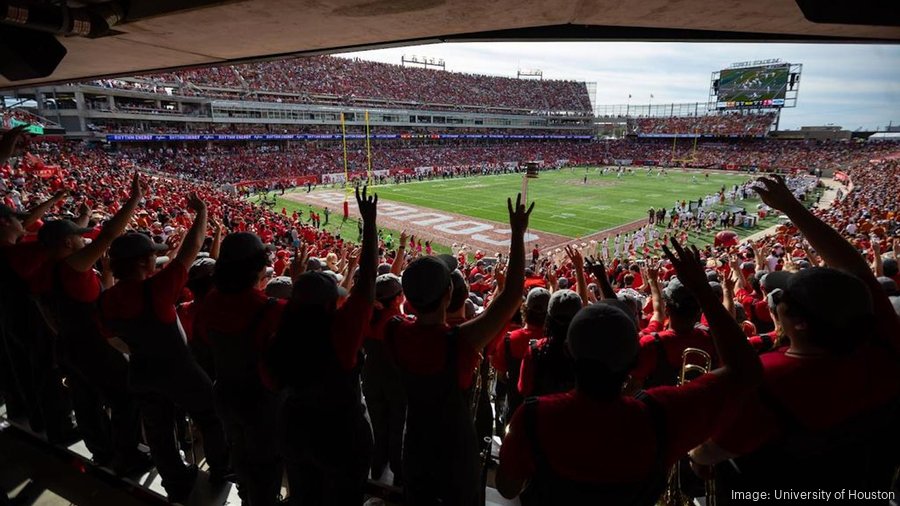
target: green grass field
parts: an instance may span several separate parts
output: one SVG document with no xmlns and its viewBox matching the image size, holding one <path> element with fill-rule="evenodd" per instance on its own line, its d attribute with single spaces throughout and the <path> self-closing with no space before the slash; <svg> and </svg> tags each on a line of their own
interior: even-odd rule
<svg viewBox="0 0 900 506">
<path fill-rule="evenodd" d="M 530 221 L 530 228 L 574 238 L 582 237 L 646 217 L 648 208 L 672 208 L 676 200 L 700 198 L 719 191 L 723 185 L 728 189 L 747 180 L 747 174 L 733 174 L 711 173 L 708 179 L 701 174 L 670 171 L 668 176 L 647 176 L 645 170 L 637 169 L 634 175 L 627 175 L 619 179 L 613 174 L 602 175 L 593 169 L 576 168 L 542 172 L 539 178 L 529 180 L 528 199 L 537 203 Z M 380 198 L 501 222 L 507 221 L 506 197 L 514 197 L 521 189 L 522 176 L 518 174 L 477 177 L 383 186 L 376 188 Z M 737 203 L 753 211 L 760 200 L 752 199 Z M 697 183 L 690 182 L 696 174 Z M 582 183 L 587 174 L 588 184 Z"/>
<path fill-rule="evenodd" d="M 745 173 L 710 173 L 708 178 L 702 173 L 671 170 L 667 176 L 646 175 L 646 169 L 635 169 L 635 174 L 617 178 L 615 174 L 602 175 L 592 167 L 542 172 L 539 178 L 529 180 L 528 200 L 537 202 L 529 228 L 573 238 L 579 238 L 645 218 L 649 207 L 671 209 L 676 200 L 694 200 L 717 192 L 724 186 L 729 189 L 748 180 Z M 503 223 L 507 221 L 506 197 L 515 197 L 522 187 L 522 174 L 510 174 L 383 185 L 375 187 L 380 199 L 430 208 Z M 302 210 L 305 218 L 309 206 L 277 197 L 276 209 L 286 208 L 289 213 L 296 209 Z M 735 229 L 742 236 L 749 235 L 777 223 L 771 216 L 752 229 Z M 726 203 L 725 207 L 744 207 L 753 214 L 760 200 L 749 199 L 735 204 Z M 709 234 L 692 235 L 694 244 L 701 246 L 712 241 L 715 230 Z M 354 239 L 357 233 L 355 223 L 343 232 L 344 237 Z M 340 220 L 326 227 L 335 232 Z M 398 232 L 385 229 L 384 234 L 391 233 L 396 239 Z M 586 174 L 589 182 L 583 183 Z"/>
</svg>

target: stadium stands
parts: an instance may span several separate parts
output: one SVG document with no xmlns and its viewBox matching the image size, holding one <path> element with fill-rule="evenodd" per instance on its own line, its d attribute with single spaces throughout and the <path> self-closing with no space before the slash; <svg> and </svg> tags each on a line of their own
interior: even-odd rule
<svg viewBox="0 0 900 506">
<path fill-rule="evenodd" d="M 414 68 L 361 60 L 326 56 L 318 56 L 277 61 L 141 76 L 127 80 L 107 79 L 94 82 L 99 86 L 120 89 L 132 89 L 156 93 L 211 96 L 223 98 L 249 98 L 266 101 L 302 102 L 333 101 L 348 105 L 367 100 L 377 99 L 398 108 L 468 109 L 477 110 L 516 110 L 520 112 L 591 113 L 591 104 L 585 84 L 569 81 L 541 80 L 526 80 Z"/>
<path fill-rule="evenodd" d="M 669 117 L 637 118 L 631 121 L 631 132 L 639 136 L 667 135 L 675 134 L 732 137 L 763 137 L 769 132 L 775 120 L 775 113 L 755 114 L 745 114 L 723 113 L 722 114 L 692 117 Z"/>
</svg>

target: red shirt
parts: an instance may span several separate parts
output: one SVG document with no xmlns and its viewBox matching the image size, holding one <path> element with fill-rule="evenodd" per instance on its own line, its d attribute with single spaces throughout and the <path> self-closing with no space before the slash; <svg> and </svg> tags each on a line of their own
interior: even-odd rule
<svg viewBox="0 0 900 506">
<path fill-rule="evenodd" d="M 352 291 L 344 303 L 338 308 L 333 320 L 331 338 L 338 359 L 345 372 L 353 369 L 356 365 L 359 350 L 366 336 L 370 332 L 369 323 L 372 318 L 373 304 L 357 291 Z"/>
<path fill-rule="evenodd" d="M 552 470 L 562 478 L 582 483 L 607 484 L 635 482 L 647 477 L 655 461 L 657 440 L 650 415 L 644 403 L 631 397 L 618 397 L 610 401 L 599 401 L 574 391 L 541 397 L 538 407 L 536 428 L 540 446 Z M 728 381 L 718 376 L 707 374 L 681 387 L 658 387 L 646 391 L 659 405 L 663 413 L 667 430 L 664 453 L 666 465 L 671 465 L 688 451 L 704 441 L 714 430 L 733 395 Z M 513 416 L 508 434 L 501 448 L 500 461 L 513 479 L 528 479 L 535 475 L 536 469 L 532 446 L 524 427 L 524 409 L 519 409 Z"/>
<path fill-rule="evenodd" d="M 391 352 L 400 368 L 413 375 L 434 375 L 444 370 L 447 360 L 447 340 L 453 328 L 448 325 L 423 325 L 411 320 L 402 320 L 398 324 L 389 326 L 385 337 Z M 457 338 L 457 352 L 458 386 L 464 390 L 470 388 L 479 360 L 479 353 L 463 340 Z"/>
<path fill-rule="evenodd" d="M 682 362 L 682 353 L 687 348 L 699 348 L 709 353 L 711 357 L 715 357 L 715 348 L 709 332 L 705 329 L 696 326 L 688 334 L 678 334 L 673 330 L 662 330 L 662 325 L 658 322 L 652 320 L 642 332 L 637 364 L 631 373 L 632 378 L 643 380 L 650 376 L 657 367 L 659 354 L 654 333 L 658 335 L 663 347 L 667 361 L 676 369 L 680 369 Z"/>
<path fill-rule="evenodd" d="M 514 359 L 521 361 L 526 355 L 529 348 L 529 343 L 531 339 L 538 340 L 543 338 L 543 328 L 537 328 L 527 327 L 509 332 L 510 346 L 510 353 Z M 507 373 L 507 368 L 505 346 L 505 335 L 500 338 L 495 340 L 495 346 L 491 361 L 492 365 L 501 373 Z"/>
<path fill-rule="evenodd" d="M 520 367 L 520 371 L 519 380 L 517 386 L 519 393 L 524 396 L 531 396 L 534 386 L 534 357 L 531 346 L 527 346 Z M 548 338 L 543 338 L 537 341 L 535 348 L 540 349 L 547 344 Z"/>
<path fill-rule="evenodd" d="M 197 320 L 194 328 L 197 333 L 195 338 L 209 345 L 208 331 L 215 331 L 225 333 L 232 333 L 241 331 L 249 326 L 268 302 L 268 297 L 261 291 L 254 289 L 238 293 L 222 293 L 214 288 L 201 303 L 197 315 Z M 282 314 L 286 301 L 278 299 L 265 312 L 256 331 L 254 338 L 257 350 L 262 351 L 268 347 L 280 323 Z"/>
<path fill-rule="evenodd" d="M 101 292 L 101 285 L 98 273 L 92 269 L 82 272 L 75 270 L 63 260 L 56 262 L 45 262 L 30 280 L 32 291 L 37 294 L 47 294 L 54 290 L 55 282 L 54 278 L 58 275 L 63 289 L 64 295 L 79 302 L 89 303 L 97 300 Z"/>
<path fill-rule="evenodd" d="M 173 261 L 160 271 L 151 277 L 142 281 L 130 280 L 120 281 L 104 293 L 100 303 L 101 316 L 107 320 L 119 320 L 132 319 L 141 316 L 145 306 L 145 290 L 144 283 L 149 284 L 152 297 L 153 313 L 160 322 L 171 323 L 176 321 L 176 307 L 187 279 L 187 271 L 181 262 Z"/>
<path fill-rule="evenodd" d="M 27 280 L 35 275 L 48 260 L 46 250 L 39 242 L 21 242 L 14 245 L 0 247 L 0 258 L 6 261 L 15 273 L 24 280 Z"/>
<path fill-rule="evenodd" d="M 763 387 L 779 401 L 802 426 L 813 431 L 821 431 L 838 425 L 855 415 L 882 405 L 900 393 L 900 374 L 894 354 L 881 347 L 869 346 L 847 357 L 797 357 L 786 354 L 787 347 L 760 355 L 764 370 Z M 781 436 L 783 423 L 755 393 L 734 406 L 734 410 L 713 435 L 712 440 L 725 450 L 740 455 L 749 453 Z"/>
</svg>

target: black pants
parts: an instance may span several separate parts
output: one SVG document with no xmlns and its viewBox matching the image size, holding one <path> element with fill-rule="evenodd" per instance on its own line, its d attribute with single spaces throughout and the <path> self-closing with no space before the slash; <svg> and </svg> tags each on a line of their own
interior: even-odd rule
<svg viewBox="0 0 900 506">
<path fill-rule="evenodd" d="M 215 390 L 216 403 L 230 444 L 231 466 L 238 477 L 239 493 L 245 504 L 252 506 L 264 506 L 275 505 L 280 491 L 283 469 L 278 449 L 275 419 L 275 400 L 273 395 L 260 389 L 251 391 L 227 387 L 217 384 Z"/>
<path fill-rule="evenodd" d="M 11 376 L 12 385 L 20 399 L 31 429 L 36 432 L 46 432 L 48 440 L 52 443 L 63 441 L 73 429 L 70 415 L 72 407 L 67 394 L 62 385 L 62 375 L 55 363 L 52 337 L 41 322 L 36 322 L 26 336 L 25 331 L 7 332 L 3 339 L 6 353 L 9 359 L 9 370 L 3 365 L 4 373 L 8 372 Z"/>
<path fill-rule="evenodd" d="M 0 373 L 0 391 L 7 408 L 7 416 L 11 419 L 20 419 L 26 417 L 30 420 L 33 416 L 28 407 L 16 376 L 14 362 L 10 357 L 7 346 L 5 346 L 6 336 L 0 333 Z"/>
<path fill-rule="evenodd" d="M 378 480 L 389 463 L 396 482 L 402 479 L 402 453 L 403 437 L 406 413 L 406 400 L 402 388 L 402 384 L 391 384 L 368 377 L 363 381 L 363 391 L 371 421 L 374 443 L 371 471 L 372 478 Z"/>
<path fill-rule="evenodd" d="M 128 364 L 122 355 L 104 342 L 95 342 L 92 338 L 82 339 L 60 338 L 60 361 L 71 389 L 72 401 L 79 432 L 96 460 L 112 459 L 125 465 L 138 451 L 137 447 L 140 434 L 140 423 L 136 403 L 128 390 Z M 107 417 L 105 408 L 109 408 L 111 415 Z"/>
<path fill-rule="evenodd" d="M 345 412 L 335 416 L 287 401 L 279 416 L 281 443 L 284 453 L 284 460 L 291 491 L 291 505 L 302 506 L 313 505 L 330 506 L 361 505 L 364 501 L 364 489 L 370 468 L 373 442 L 370 426 L 364 415 Z"/>
<path fill-rule="evenodd" d="M 153 381 L 139 382 L 141 386 L 136 393 L 152 458 L 166 489 L 183 486 L 184 480 L 193 478 L 181 458 L 176 433 L 176 415 L 182 410 L 188 413 L 203 435 L 204 454 L 212 472 L 224 472 L 228 466 L 228 450 L 223 425 L 216 412 L 212 384 L 199 367 L 193 364 L 194 370 L 179 372 L 169 369 L 164 376 Z"/>
</svg>

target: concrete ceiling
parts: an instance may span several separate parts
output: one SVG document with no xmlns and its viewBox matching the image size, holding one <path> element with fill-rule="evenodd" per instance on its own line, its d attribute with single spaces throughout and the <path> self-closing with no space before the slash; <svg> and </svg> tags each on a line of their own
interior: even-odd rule
<svg viewBox="0 0 900 506">
<path fill-rule="evenodd" d="M 95 39 L 75 37 L 60 38 L 69 52 L 52 75 L 43 79 L 11 82 L 0 76 L 0 89 L 40 83 L 73 81 L 103 76 L 126 75 L 168 69 L 355 48 L 447 41 L 490 40 L 692 40 L 900 42 L 900 27 L 818 24 L 806 20 L 794 0 L 548 0 L 544 1 L 492 0 L 243 0 L 125 23 L 114 27 L 121 34 Z"/>
</svg>

